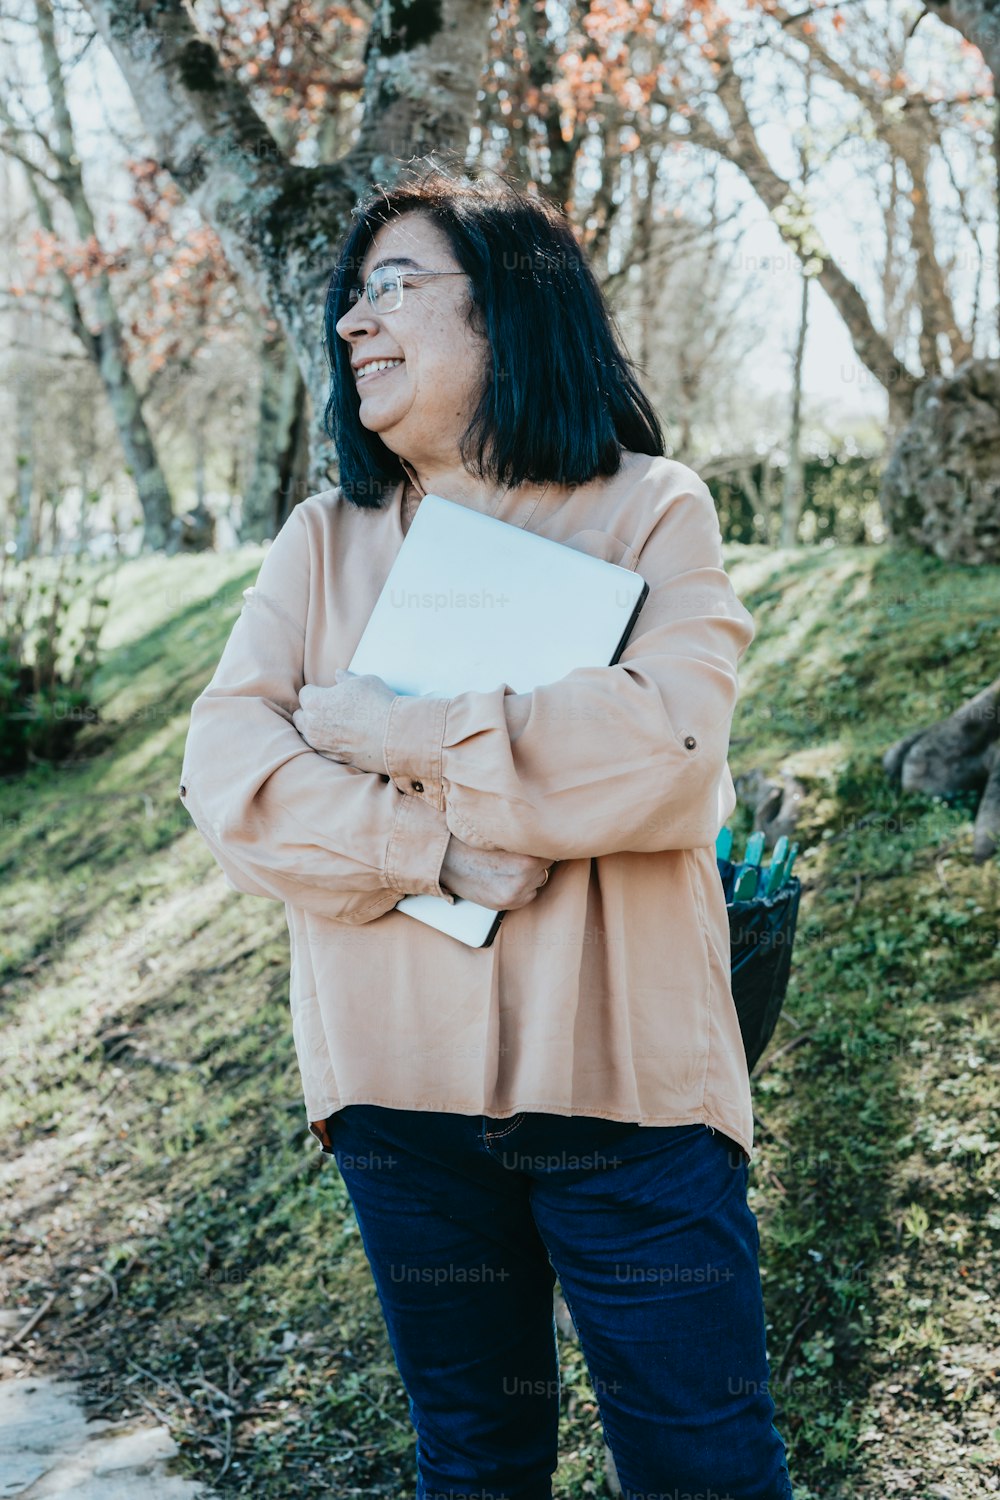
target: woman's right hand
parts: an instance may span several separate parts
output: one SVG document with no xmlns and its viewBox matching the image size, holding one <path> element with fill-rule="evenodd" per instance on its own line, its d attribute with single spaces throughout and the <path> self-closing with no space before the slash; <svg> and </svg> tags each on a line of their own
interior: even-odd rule
<svg viewBox="0 0 1000 1500">
<path fill-rule="evenodd" d="M 525 906 L 533 900 L 545 882 L 546 872 L 552 862 L 534 856 L 517 854 L 502 850 L 481 850 L 465 843 L 452 834 L 442 864 L 439 879 L 440 886 L 456 896 L 497 911 L 513 910 Z"/>
</svg>

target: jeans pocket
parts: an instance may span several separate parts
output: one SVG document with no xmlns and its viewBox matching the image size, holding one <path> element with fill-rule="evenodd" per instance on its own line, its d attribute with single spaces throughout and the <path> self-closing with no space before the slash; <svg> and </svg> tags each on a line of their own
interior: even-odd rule
<svg viewBox="0 0 1000 1500">
<path fill-rule="evenodd" d="M 337 1111 L 322 1121 L 309 1123 L 309 1130 L 319 1142 L 321 1149 L 321 1155 L 334 1156 L 334 1123 Z"/>
</svg>

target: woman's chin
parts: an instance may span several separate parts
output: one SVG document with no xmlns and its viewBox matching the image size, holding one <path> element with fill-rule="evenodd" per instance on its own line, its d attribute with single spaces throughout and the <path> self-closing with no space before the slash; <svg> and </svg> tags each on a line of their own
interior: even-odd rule
<svg viewBox="0 0 1000 1500">
<path fill-rule="evenodd" d="M 367 430 L 380 434 L 394 425 L 392 418 L 383 411 L 379 410 L 377 404 L 368 404 L 370 408 L 366 411 L 366 403 L 362 402 L 359 411 L 359 417 L 362 424 Z"/>
<path fill-rule="evenodd" d="M 377 402 L 366 403 L 362 401 L 359 411 L 359 417 L 362 424 L 366 429 L 378 435 L 390 446 L 395 446 L 388 443 L 388 436 L 398 430 L 400 422 L 400 415 L 384 407 L 380 408 Z"/>
</svg>

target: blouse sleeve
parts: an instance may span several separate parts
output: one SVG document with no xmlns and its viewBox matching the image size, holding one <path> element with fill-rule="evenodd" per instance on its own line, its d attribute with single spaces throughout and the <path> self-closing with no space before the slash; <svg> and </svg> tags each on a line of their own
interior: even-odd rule
<svg viewBox="0 0 1000 1500">
<path fill-rule="evenodd" d="M 304 643 L 310 579 L 309 536 L 303 513 L 305 501 L 294 509 L 266 554 L 254 586 L 244 591 L 244 603 L 213 676 L 192 707 L 184 751 L 179 795 L 230 884 L 236 890 L 281 901 L 317 915 L 357 925 L 384 915 L 406 894 L 434 894 L 454 903 L 454 897 L 439 886 L 439 874 L 450 835 L 444 812 L 423 799 L 404 794 L 382 776 L 331 760 L 308 746 L 292 722 L 304 676 Z"/>
<path fill-rule="evenodd" d="M 576 669 L 558 681 L 518 694 L 506 683 L 486 692 L 467 691 L 450 698 L 398 697 L 392 705 L 384 745 L 386 769 L 396 783 L 419 777 L 455 835 L 469 844 L 557 860 L 710 846 L 737 803 L 727 760 L 731 723 L 738 695 L 737 664 L 755 635 L 752 616 L 739 600 L 723 567 L 720 528 L 710 490 L 687 468 L 680 489 L 655 491 L 656 521 L 638 557 L 637 569 L 650 591 L 617 665 Z"/>
</svg>

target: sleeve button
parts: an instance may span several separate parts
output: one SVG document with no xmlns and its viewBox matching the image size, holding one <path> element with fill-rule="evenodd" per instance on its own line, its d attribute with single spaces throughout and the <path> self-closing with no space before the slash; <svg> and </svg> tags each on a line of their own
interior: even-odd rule
<svg viewBox="0 0 1000 1500">
<path fill-rule="evenodd" d="M 696 748 L 697 744 L 695 737 L 691 735 L 687 735 L 684 740 L 684 744 L 685 748 L 690 749 Z"/>
<path fill-rule="evenodd" d="M 413 781 L 413 790 L 418 793 L 422 793 L 424 789 L 422 781 Z"/>
</svg>

